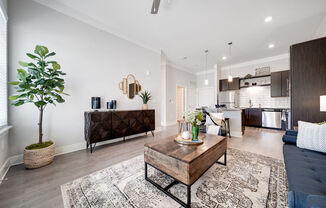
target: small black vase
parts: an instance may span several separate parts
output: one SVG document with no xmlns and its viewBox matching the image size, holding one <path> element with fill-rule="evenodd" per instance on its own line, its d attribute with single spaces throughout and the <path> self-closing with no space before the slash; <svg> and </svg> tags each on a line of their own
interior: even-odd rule
<svg viewBox="0 0 326 208">
<path fill-rule="evenodd" d="M 91 108 L 94 109 L 100 109 L 101 107 L 101 98 L 99 97 L 92 97 L 91 100 Z"/>
</svg>

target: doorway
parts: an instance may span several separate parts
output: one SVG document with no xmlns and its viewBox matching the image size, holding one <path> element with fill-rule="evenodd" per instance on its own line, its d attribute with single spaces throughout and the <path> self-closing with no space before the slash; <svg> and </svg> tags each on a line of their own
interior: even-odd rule
<svg viewBox="0 0 326 208">
<path fill-rule="evenodd" d="M 177 100 L 176 98 L 177 102 L 177 120 L 182 120 L 183 118 L 184 113 L 186 110 L 186 88 L 181 86 L 177 86 Z"/>
</svg>

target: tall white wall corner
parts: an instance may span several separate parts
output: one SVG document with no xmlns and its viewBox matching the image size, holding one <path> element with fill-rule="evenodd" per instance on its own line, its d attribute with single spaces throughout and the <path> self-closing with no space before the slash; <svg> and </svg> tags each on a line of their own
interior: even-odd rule
<svg viewBox="0 0 326 208">
<path fill-rule="evenodd" d="M 165 53 L 161 49 L 161 74 L 162 80 L 161 78 L 162 94 L 162 101 L 161 118 L 161 122 L 162 124 L 166 123 L 167 117 L 167 81 L 166 77 L 167 69 L 166 71 L 167 63 L 167 58 Z"/>
</svg>

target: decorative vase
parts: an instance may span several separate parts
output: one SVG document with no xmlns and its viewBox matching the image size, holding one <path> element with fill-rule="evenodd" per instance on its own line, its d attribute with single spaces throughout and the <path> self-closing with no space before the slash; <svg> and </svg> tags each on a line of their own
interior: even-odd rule
<svg viewBox="0 0 326 208">
<path fill-rule="evenodd" d="M 147 110 L 148 108 L 148 104 L 143 104 L 142 107 L 143 110 Z"/>
<path fill-rule="evenodd" d="M 182 138 L 187 140 L 188 139 L 190 138 L 190 133 L 188 131 L 184 131 L 182 134 Z"/>
<path fill-rule="evenodd" d="M 192 126 L 192 140 L 194 141 L 198 140 L 199 126 Z"/>
<path fill-rule="evenodd" d="M 45 166 L 49 164 L 53 161 L 55 152 L 55 145 L 53 142 L 53 144 L 47 147 L 41 149 L 37 149 L 31 150 L 24 149 L 24 155 L 23 153 L 24 160 L 24 164 L 27 169 L 32 169 L 39 168 Z"/>
</svg>

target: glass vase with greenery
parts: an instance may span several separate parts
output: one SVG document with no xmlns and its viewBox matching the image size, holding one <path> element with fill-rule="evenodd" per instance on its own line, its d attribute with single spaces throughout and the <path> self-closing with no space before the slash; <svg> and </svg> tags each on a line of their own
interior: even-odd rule
<svg viewBox="0 0 326 208">
<path fill-rule="evenodd" d="M 199 129 L 199 125 L 200 125 L 203 119 L 203 112 L 201 111 L 195 110 L 193 111 L 189 111 L 185 112 L 185 120 L 186 122 L 191 124 L 192 126 L 192 140 L 194 140 L 194 141 L 198 140 Z"/>
<path fill-rule="evenodd" d="M 38 108 L 39 112 L 39 120 L 38 124 L 39 128 L 39 138 L 38 144 L 30 145 L 32 149 L 39 149 L 53 144 L 53 142 L 49 141 L 43 144 L 43 113 L 45 109 L 48 104 L 56 105 L 56 103 L 61 103 L 66 102 L 61 95 L 69 95 L 64 92 L 64 87 L 65 83 L 62 76 L 67 75 L 61 71 L 61 66 L 55 61 L 47 60 L 57 54 L 54 52 L 49 52 L 48 48 L 44 46 L 37 45 L 34 50 L 34 54 L 30 53 L 25 54 L 34 61 L 28 63 L 19 61 L 19 63 L 22 68 L 17 69 L 17 77 L 18 81 L 9 82 L 10 85 L 14 85 L 16 90 L 17 94 L 9 97 L 9 99 L 15 101 L 11 104 L 15 106 L 20 106 L 27 103 L 32 103 Z"/>
</svg>

